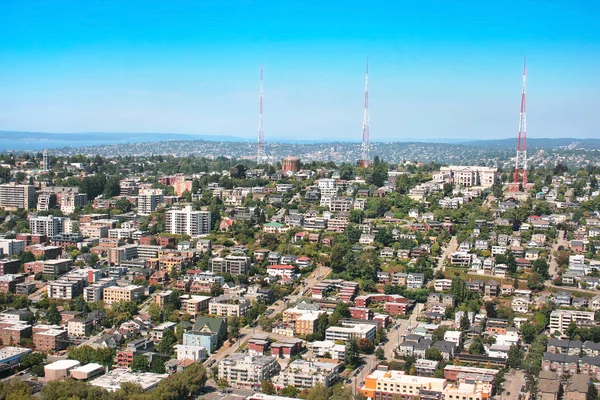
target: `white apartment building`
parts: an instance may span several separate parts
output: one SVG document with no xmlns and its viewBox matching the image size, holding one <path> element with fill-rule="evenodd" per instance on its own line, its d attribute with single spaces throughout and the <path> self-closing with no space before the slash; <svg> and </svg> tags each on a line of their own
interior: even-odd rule
<svg viewBox="0 0 600 400">
<path fill-rule="evenodd" d="M 173 234 L 186 234 L 192 236 L 204 235 L 210 233 L 211 225 L 211 213 L 207 211 L 194 211 L 192 206 L 187 206 L 181 210 L 169 210 L 166 214 L 166 231 Z"/>
<path fill-rule="evenodd" d="M 263 380 L 269 380 L 280 372 L 281 368 L 275 357 L 266 356 L 252 356 L 241 353 L 234 353 L 220 362 L 218 366 L 218 378 L 226 380 L 232 387 L 249 388 L 259 388 Z"/>
<path fill-rule="evenodd" d="M 447 291 L 451 289 L 452 280 L 450 279 L 436 279 L 434 282 L 434 290 L 438 292 Z"/>
<path fill-rule="evenodd" d="M 50 216 L 38 216 L 30 218 L 29 221 L 30 232 L 33 234 L 37 234 L 44 235 L 51 238 L 56 235 L 60 234 L 64 232 L 64 222 L 66 218 L 62 217 L 57 217 L 49 215 Z"/>
<path fill-rule="evenodd" d="M 227 317 L 231 316 L 240 317 L 244 316 L 251 306 L 251 303 L 249 299 L 242 297 L 223 295 L 211 300 L 209 304 L 209 313 L 216 316 Z"/>
<path fill-rule="evenodd" d="M 449 174 L 449 179 L 453 184 L 465 187 L 477 186 L 490 187 L 494 185 L 498 180 L 498 172 L 497 168 L 491 167 L 469 166 L 449 166 L 447 167 L 441 167 L 439 174 Z M 434 172 L 434 178 L 436 175 Z"/>
<path fill-rule="evenodd" d="M 83 207 L 87 204 L 88 200 L 87 194 L 83 193 L 66 193 L 61 196 L 60 201 L 60 209 L 65 215 L 69 215 L 73 213 L 77 207 Z"/>
<path fill-rule="evenodd" d="M 81 280 L 71 279 L 60 279 L 60 280 L 49 282 L 47 289 L 48 298 L 57 299 L 66 299 L 68 300 L 73 299 L 81 294 L 83 289 L 83 283 Z"/>
<path fill-rule="evenodd" d="M 280 373 L 276 380 L 278 386 L 282 387 L 293 386 L 299 389 L 309 389 L 320 383 L 328 387 L 332 386 L 338 379 L 340 366 L 337 362 L 317 362 L 301 360 L 295 360 L 289 364 L 287 368 Z"/>
<path fill-rule="evenodd" d="M 83 293 L 83 297 L 86 302 L 95 302 L 99 301 L 103 299 L 103 288 L 116 285 L 115 279 L 111 278 L 104 278 L 97 281 L 93 284 L 84 288 Z"/>
<path fill-rule="evenodd" d="M 138 214 L 143 215 L 148 215 L 155 211 L 158 205 L 163 201 L 164 197 L 163 190 L 161 189 L 143 189 L 139 191 L 138 202 Z"/>
<path fill-rule="evenodd" d="M 177 360 L 185 360 L 187 359 L 196 362 L 204 360 L 208 357 L 207 351 L 205 347 L 199 346 L 179 345 L 175 345 L 174 347 L 177 353 Z"/>
<path fill-rule="evenodd" d="M 341 326 L 343 327 L 334 326 L 327 328 L 326 333 L 325 339 L 334 341 L 338 340 L 347 341 L 353 338 L 359 339 L 366 338 L 372 341 L 375 339 L 376 331 L 376 325 L 372 324 L 357 324 L 350 326 Z"/>
<path fill-rule="evenodd" d="M 127 239 L 132 238 L 132 236 L 136 231 L 135 229 L 115 228 L 108 230 L 108 238 L 115 239 Z"/>
<path fill-rule="evenodd" d="M 588 323 L 594 322 L 594 312 L 588 311 L 566 310 L 553 310 L 550 316 L 550 334 L 555 332 L 564 333 L 567 328 L 572 321 L 575 321 L 577 325 L 582 325 Z"/>
<path fill-rule="evenodd" d="M 330 340 L 325 340 L 323 341 L 314 341 L 312 344 L 312 349 L 314 357 L 323 358 L 328 355 L 334 360 L 344 361 L 345 355 L 346 346 L 343 344 L 338 344 L 334 341 Z"/>
</svg>

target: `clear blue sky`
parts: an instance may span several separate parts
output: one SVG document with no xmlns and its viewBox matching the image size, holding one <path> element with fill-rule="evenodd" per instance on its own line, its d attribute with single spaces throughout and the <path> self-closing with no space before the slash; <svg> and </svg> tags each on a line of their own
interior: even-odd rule
<svg viewBox="0 0 600 400">
<path fill-rule="evenodd" d="M 57 132 L 160 132 L 233 135 L 255 139 L 257 129 L 259 63 L 265 63 L 265 138 L 361 139 L 365 57 L 370 59 L 371 140 L 396 140 L 435 138 L 502 138 L 516 136 L 523 55 L 528 57 L 529 137 L 600 137 L 600 2 L 594 0 L 410 1 L 272 1 L 148 0 L 24 1 L 0 0 L 0 129 Z"/>
</svg>

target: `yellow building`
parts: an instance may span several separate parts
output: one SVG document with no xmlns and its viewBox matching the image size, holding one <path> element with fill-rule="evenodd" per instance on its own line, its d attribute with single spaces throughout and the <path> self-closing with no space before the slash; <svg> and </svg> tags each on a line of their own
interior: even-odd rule
<svg viewBox="0 0 600 400">
<path fill-rule="evenodd" d="M 105 287 L 103 290 L 103 299 L 105 303 L 109 305 L 115 303 L 121 302 L 136 301 L 144 294 L 144 287 L 135 285 L 127 285 L 129 286 L 121 287 L 117 286 Z"/>
<path fill-rule="evenodd" d="M 426 377 L 406 375 L 403 371 L 386 371 L 376 370 L 366 377 L 364 386 L 358 391 L 370 400 L 383 400 L 390 399 L 394 396 L 400 396 L 400 398 L 418 398 L 420 391 L 424 390 L 443 393 L 446 387 L 446 380 L 437 378 Z"/>
</svg>

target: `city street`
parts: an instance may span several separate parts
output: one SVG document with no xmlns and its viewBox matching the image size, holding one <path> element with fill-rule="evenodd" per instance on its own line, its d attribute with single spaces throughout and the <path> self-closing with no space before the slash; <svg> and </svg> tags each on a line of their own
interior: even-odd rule
<svg viewBox="0 0 600 400">
<path fill-rule="evenodd" d="M 394 326 L 388 333 L 388 339 L 383 347 L 386 358 L 389 361 L 394 360 L 394 351 L 402 340 L 402 336 L 407 334 L 407 327 L 416 325 L 416 318 L 420 313 L 424 306 L 422 303 L 417 303 L 409 316 L 409 319 L 397 319 Z M 360 388 L 363 384 L 366 376 L 373 371 L 378 361 L 372 353 L 372 355 L 363 356 L 364 363 L 358 374 L 351 378 L 351 385 L 356 389 Z"/>
<path fill-rule="evenodd" d="M 497 398 L 503 400 L 510 400 L 517 399 L 521 391 L 521 387 L 526 384 L 526 379 L 524 371 L 520 370 L 511 369 L 505 376 L 505 381 L 503 385 L 504 389 L 503 393 Z"/>
</svg>

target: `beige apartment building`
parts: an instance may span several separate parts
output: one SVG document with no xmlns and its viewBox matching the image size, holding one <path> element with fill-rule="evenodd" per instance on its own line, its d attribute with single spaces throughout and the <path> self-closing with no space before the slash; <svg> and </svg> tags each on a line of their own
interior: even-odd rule
<svg viewBox="0 0 600 400">
<path fill-rule="evenodd" d="M 105 287 L 103 290 L 103 298 L 105 303 L 109 305 L 115 303 L 121 302 L 136 301 L 144 294 L 144 287 L 135 285 L 127 285 L 129 286 L 121 287 L 117 286 Z"/>
</svg>

